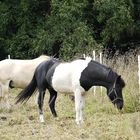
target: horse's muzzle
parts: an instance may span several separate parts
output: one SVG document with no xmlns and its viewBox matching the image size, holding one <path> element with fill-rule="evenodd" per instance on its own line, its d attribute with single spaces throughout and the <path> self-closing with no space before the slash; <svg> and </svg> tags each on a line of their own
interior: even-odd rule
<svg viewBox="0 0 140 140">
<path fill-rule="evenodd" d="M 115 103 L 117 107 L 117 109 L 121 110 L 123 107 L 123 101 L 119 101 Z"/>
</svg>

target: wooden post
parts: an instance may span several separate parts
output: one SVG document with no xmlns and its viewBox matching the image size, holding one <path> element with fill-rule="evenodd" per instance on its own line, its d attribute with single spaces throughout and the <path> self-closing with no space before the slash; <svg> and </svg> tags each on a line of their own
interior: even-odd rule
<svg viewBox="0 0 140 140">
<path fill-rule="evenodd" d="M 100 52 L 100 63 L 102 64 L 103 63 L 102 52 Z M 101 93 L 102 95 L 103 88 L 101 85 Z"/>
<path fill-rule="evenodd" d="M 95 49 L 93 52 L 93 59 L 95 62 L 96 57 L 95 53 Z M 94 97 L 96 93 L 96 86 L 93 87 Z"/>
<path fill-rule="evenodd" d="M 139 84 L 139 94 L 140 92 L 140 55 L 138 55 L 138 76 L 139 82 L 138 80 Z"/>
<path fill-rule="evenodd" d="M 8 59 L 10 59 L 10 55 L 8 55 Z"/>
<path fill-rule="evenodd" d="M 95 61 L 96 58 L 95 53 L 95 49 L 93 52 L 93 60 Z"/>
<path fill-rule="evenodd" d="M 102 57 L 102 52 L 100 52 L 100 63 L 102 64 L 103 63 L 102 60 L 103 60 Z"/>
<path fill-rule="evenodd" d="M 86 58 L 85 54 L 83 54 L 83 57 Z"/>
</svg>

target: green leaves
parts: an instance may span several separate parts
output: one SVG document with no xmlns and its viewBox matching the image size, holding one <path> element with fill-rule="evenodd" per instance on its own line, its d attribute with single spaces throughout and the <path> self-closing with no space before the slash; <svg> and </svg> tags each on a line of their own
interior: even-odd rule
<svg viewBox="0 0 140 140">
<path fill-rule="evenodd" d="M 100 24 L 103 24 L 104 27 L 102 31 L 101 30 L 101 34 L 103 41 L 103 42 L 106 46 L 107 44 L 110 40 L 113 40 L 115 42 L 121 40 L 122 34 L 127 30 L 128 32 L 129 28 L 133 28 L 133 23 L 132 14 L 130 8 L 130 6 L 126 4 L 124 0 L 114 1 L 116 0 L 100 0 L 95 2 L 95 6 L 99 13 L 98 17 L 97 18 Z"/>
<path fill-rule="evenodd" d="M 64 59 L 70 59 L 76 55 L 79 54 L 83 53 L 90 50 L 94 48 L 95 46 L 96 41 L 95 41 L 89 28 L 84 19 L 84 9 L 86 5 L 87 1 L 85 1 L 81 2 L 80 0 L 74 1 L 60 1 L 54 0 L 56 1 L 52 1 L 51 9 L 52 9 L 50 16 L 47 17 L 46 24 L 41 32 L 42 32 L 42 37 L 41 39 L 39 34 L 37 41 L 36 39 L 35 44 L 37 44 L 36 48 L 40 48 L 39 50 L 45 51 L 45 48 L 49 54 L 52 55 L 52 47 L 55 43 L 57 41 L 62 42 L 61 45 L 60 52 L 59 50 L 60 56 Z"/>
<path fill-rule="evenodd" d="M 0 37 L 2 41 L 1 49 L 4 55 L 8 53 L 10 54 L 12 58 L 24 58 L 35 57 L 43 53 L 47 53 L 49 55 L 54 55 L 54 49 L 59 52 L 61 58 L 66 59 L 70 59 L 74 57 L 80 56 L 84 53 L 90 53 L 90 51 L 94 49 L 99 50 L 101 45 L 105 48 L 111 48 L 113 44 L 117 45 L 116 47 L 118 48 L 124 43 L 128 44 L 131 39 L 139 40 L 140 35 L 139 30 L 140 26 L 139 15 L 139 8 L 140 6 L 138 0 L 130 1 L 122 0 L 117 1 L 115 0 L 94 0 L 96 1 L 88 0 L 51 0 L 19 0 L 6 0 L 0 2 Z"/>
<path fill-rule="evenodd" d="M 65 58 L 66 59 L 70 59 L 77 56 L 82 56 L 83 53 L 89 53 L 94 49 L 95 49 L 96 46 L 97 48 L 96 42 L 92 36 L 92 35 L 89 29 L 84 23 L 80 22 L 79 23 L 73 32 L 73 33 L 68 36 L 64 41 L 62 45 L 63 45 L 60 51 L 61 51 L 61 56 Z"/>
</svg>

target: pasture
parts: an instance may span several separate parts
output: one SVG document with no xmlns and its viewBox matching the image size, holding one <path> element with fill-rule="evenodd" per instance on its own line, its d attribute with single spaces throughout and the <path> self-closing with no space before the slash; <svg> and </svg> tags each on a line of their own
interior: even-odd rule
<svg viewBox="0 0 140 140">
<path fill-rule="evenodd" d="M 121 57 L 115 58 L 109 62 L 105 60 L 104 63 L 114 68 L 117 72 L 121 74 L 125 81 L 126 82 L 126 86 L 123 91 L 124 101 L 125 105 L 123 110 L 120 113 L 109 100 L 106 94 L 106 90 L 104 88 L 102 93 L 100 93 L 100 88 L 97 88 L 95 96 L 92 89 L 89 91 L 85 97 L 84 122 L 82 125 L 76 125 L 75 120 L 75 115 L 74 102 L 70 100 L 69 96 L 59 93 L 56 102 L 56 110 L 58 114 L 58 118 L 53 118 L 51 114 L 48 105 L 49 95 L 47 92 L 45 96 L 44 111 L 45 123 L 40 124 L 38 117 L 38 108 L 35 102 L 35 96 L 30 99 L 26 104 L 20 105 L 15 105 L 15 98 L 20 91 L 20 89 L 12 89 L 10 92 L 12 93 L 9 95 L 10 103 L 14 106 L 9 110 L 0 109 L 0 140 L 29 140 L 27 139 L 41 140 L 47 139 L 48 140 L 80 140 L 84 139 L 91 140 L 136 140 L 140 139 L 140 106 L 138 88 L 138 69 L 137 60 L 133 56 L 129 54 L 129 59 L 126 60 L 125 56 Z"/>
</svg>

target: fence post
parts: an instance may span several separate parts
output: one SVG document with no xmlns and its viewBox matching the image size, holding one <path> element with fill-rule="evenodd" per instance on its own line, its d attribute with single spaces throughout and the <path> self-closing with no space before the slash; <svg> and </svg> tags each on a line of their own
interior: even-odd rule
<svg viewBox="0 0 140 140">
<path fill-rule="evenodd" d="M 102 65 L 103 61 L 102 52 L 100 52 L 100 62 Z M 101 95 L 103 90 L 103 89 L 102 85 L 100 88 L 101 90 Z"/>
<path fill-rule="evenodd" d="M 10 59 L 10 55 L 8 55 L 8 59 Z"/>
<path fill-rule="evenodd" d="M 83 54 L 83 57 L 86 58 L 85 54 Z"/>
<path fill-rule="evenodd" d="M 93 52 L 93 60 L 95 61 L 96 58 L 95 53 L 95 49 Z"/>
<path fill-rule="evenodd" d="M 139 84 L 139 94 L 140 92 L 140 55 L 138 55 L 138 74 L 139 82 L 138 80 Z"/>
<path fill-rule="evenodd" d="M 93 52 L 93 59 L 95 62 L 96 57 L 95 53 L 95 49 Z M 93 87 L 94 97 L 96 93 L 96 86 Z"/>
</svg>

